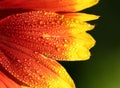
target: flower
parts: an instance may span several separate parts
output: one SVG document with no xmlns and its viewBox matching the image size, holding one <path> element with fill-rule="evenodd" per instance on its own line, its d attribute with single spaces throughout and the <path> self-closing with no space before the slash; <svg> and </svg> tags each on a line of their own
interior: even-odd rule
<svg viewBox="0 0 120 88">
<path fill-rule="evenodd" d="M 36 1 L 32 0 L 31 1 L 23 0 L 18 0 L 14 1 L 10 0 L 4 0 L 0 1 L 1 16 L 0 25 L 0 62 L 1 66 L 4 70 L 0 69 L 0 83 L 2 86 L 2 88 L 12 88 L 13 86 L 14 85 L 14 88 L 23 88 L 27 87 L 34 88 L 75 88 L 75 85 L 73 81 L 66 71 L 56 60 L 67 61 L 81 60 L 85 60 L 89 59 L 90 55 L 89 49 L 90 49 L 94 46 L 95 42 L 95 41 L 86 31 L 92 30 L 94 27 L 94 25 L 91 25 L 86 22 L 87 21 L 98 19 L 100 17 L 90 14 L 80 13 L 76 13 L 74 12 L 79 11 L 94 5 L 98 3 L 98 0 L 77 0 L 73 0 L 69 2 L 68 0 L 40 0 Z M 17 9 L 22 8 L 22 11 L 18 11 L 13 13 L 9 12 L 8 11 L 8 16 L 4 16 L 7 8 L 14 10 Z M 8 73 L 12 76 L 10 78 L 7 73 Z M 10 83 L 13 84 L 13 85 L 10 85 Z M 17 80 L 18 82 L 15 81 Z"/>
</svg>

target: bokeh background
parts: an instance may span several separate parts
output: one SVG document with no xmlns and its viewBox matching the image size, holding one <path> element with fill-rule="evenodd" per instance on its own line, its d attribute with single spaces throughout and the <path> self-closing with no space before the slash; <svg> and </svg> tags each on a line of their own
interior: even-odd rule
<svg viewBox="0 0 120 88">
<path fill-rule="evenodd" d="M 120 7 L 119 0 L 100 0 L 100 3 L 93 7 L 85 10 L 83 12 L 96 14 L 101 16 L 99 20 L 94 21 L 90 22 L 96 24 L 96 28 L 90 32 L 97 42 L 95 47 L 91 49 L 92 55 L 90 59 L 91 60 L 86 61 L 68 62 L 61 62 L 61 63 L 67 70 L 73 79 L 75 83 L 77 88 L 120 88 Z"/>
</svg>

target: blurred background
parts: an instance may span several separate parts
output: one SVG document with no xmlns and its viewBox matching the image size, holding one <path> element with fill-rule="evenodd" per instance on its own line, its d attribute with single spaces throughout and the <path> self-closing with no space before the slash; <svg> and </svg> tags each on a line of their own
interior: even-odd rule
<svg viewBox="0 0 120 88">
<path fill-rule="evenodd" d="M 68 62 L 61 62 L 73 79 L 76 85 L 76 88 L 120 88 L 120 21 L 119 23 L 120 18 L 120 14 L 119 1 L 117 0 L 100 0 L 100 3 L 95 6 L 90 8 L 83 11 L 82 12 L 95 14 L 101 16 L 99 20 L 89 22 L 96 25 L 96 28 L 93 30 L 89 32 L 95 39 L 97 42 L 94 48 L 91 49 L 92 56 L 91 56 L 90 60 L 86 61 Z"/>
</svg>

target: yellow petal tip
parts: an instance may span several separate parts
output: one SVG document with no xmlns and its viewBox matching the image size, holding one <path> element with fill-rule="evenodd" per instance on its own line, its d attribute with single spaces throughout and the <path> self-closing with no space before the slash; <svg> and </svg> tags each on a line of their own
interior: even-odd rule
<svg viewBox="0 0 120 88">
<path fill-rule="evenodd" d="M 66 50 L 67 48 L 66 52 L 63 53 L 68 59 L 69 60 L 73 61 L 78 60 L 88 60 L 89 59 L 91 55 L 89 49 L 90 49 L 95 45 L 95 41 L 92 37 L 92 36 L 85 32 L 86 33 L 82 33 L 78 35 L 79 36 L 74 39 L 73 40 L 71 44 L 65 46 Z"/>
<path fill-rule="evenodd" d="M 87 8 L 91 7 L 95 5 L 100 1 L 98 0 L 78 0 L 76 1 L 77 5 L 75 6 L 75 10 L 80 11 Z"/>
</svg>

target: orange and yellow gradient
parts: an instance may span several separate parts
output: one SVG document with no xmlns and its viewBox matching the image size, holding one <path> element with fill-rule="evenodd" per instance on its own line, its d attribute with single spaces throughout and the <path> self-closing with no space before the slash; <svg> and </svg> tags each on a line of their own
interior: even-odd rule
<svg viewBox="0 0 120 88">
<path fill-rule="evenodd" d="M 92 6 L 98 3 L 98 0 L 70 0 L 72 1 L 66 0 L 36 0 L 38 1 L 32 0 L 29 1 L 25 0 L 14 0 L 16 1 L 8 0 L 4 0 L 0 1 L 0 16 L 5 18 L 0 18 L 0 69 L 0 83 L 0 88 L 56 88 L 75 88 L 75 85 L 73 81 L 67 72 L 56 60 L 65 61 L 85 60 L 89 59 L 91 54 L 89 50 L 95 45 L 95 41 L 86 31 L 92 30 L 94 27 L 94 25 L 89 25 L 86 21 L 94 20 L 99 18 L 99 16 L 93 15 L 92 14 L 78 13 L 75 11 L 80 11 L 87 8 Z M 3 16 L 6 10 L 6 9 L 10 9 L 14 10 L 22 8 L 23 12 L 13 13 L 12 14 L 7 16 Z M 6 72 L 7 72 L 13 77 L 9 77 Z M 18 79 L 18 82 L 14 81 Z M 28 11 L 25 10 L 27 9 Z"/>
</svg>

